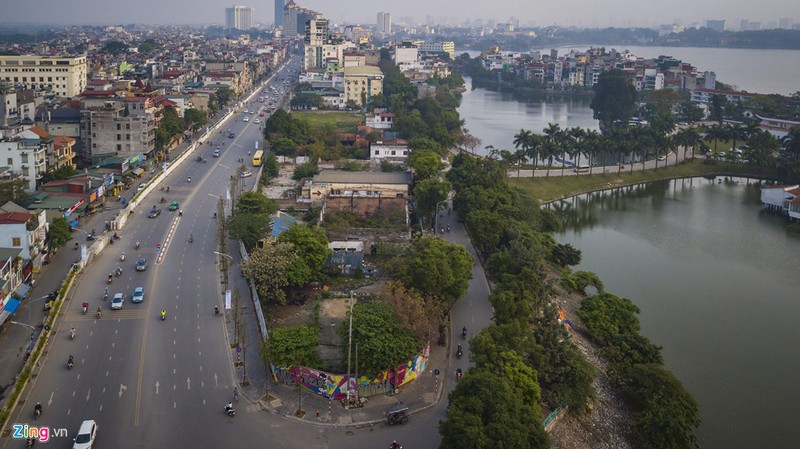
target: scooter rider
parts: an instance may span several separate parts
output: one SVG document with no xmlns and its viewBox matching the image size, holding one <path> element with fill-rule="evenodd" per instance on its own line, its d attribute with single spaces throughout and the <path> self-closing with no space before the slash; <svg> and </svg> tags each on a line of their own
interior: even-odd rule
<svg viewBox="0 0 800 449">
<path fill-rule="evenodd" d="M 166 311 L 167 310 L 163 309 L 161 311 L 161 320 L 165 320 L 166 316 Z"/>
<path fill-rule="evenodd" d="M 232 402 L 229 402 L 225 407 L 225 413 L 231 415 L 234 411 L 234 410 Z"/>
<path fill-rule="evenodd" d="M 72 355 L 69 355 L 68 361 L 67 364 L 70 369 L 73 365 L 74 367 L 74 359 Z"/>
<path fill-rule="evenodd" d="M 70 330 L 70 338 L 73 339 L 74 339 L 76 335 L 76 331 L 74 327 L 73 326 Z"/>
</svg>

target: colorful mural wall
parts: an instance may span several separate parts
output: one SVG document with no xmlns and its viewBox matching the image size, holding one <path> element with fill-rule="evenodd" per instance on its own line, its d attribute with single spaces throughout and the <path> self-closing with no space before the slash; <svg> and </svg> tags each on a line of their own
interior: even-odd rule
<svg viewBox="0 0 800 449">
<path fill-rule="evenodd" d="M 376 377 L 370 378 L 363 376 L 357 378 L 347 375 L 329 373 L 322 371 L 299 366 L 283 367 L 271 365 L 274 381 L 292 386 L 300 385 L 312 392 L 334 400 L 339 400 L 347 397 L 348 381 L 353 383 L 359 397 L 368 397 L 380 394 L 393 394 L 395 389 L 415 379 L 424 373 L 429 357 L 430 346 L 426 345 L 422 354 L 416 356 L 403 364 L 385 371 Z"/>
</svg>

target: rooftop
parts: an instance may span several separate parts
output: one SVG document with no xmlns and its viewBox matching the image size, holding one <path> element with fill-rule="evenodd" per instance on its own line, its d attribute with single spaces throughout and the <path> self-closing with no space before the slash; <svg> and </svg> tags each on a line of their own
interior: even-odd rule
<svg viewBox="0 0 800 449">
<path fill-rule="evenodd" d="M 322 170 L 319 174 L 313 177 L 313 183 L 333 183 L 386 184 L 402 184 L 406 185 L 411 183 L 411 174 L 407 172 L 352 172 L 340 170 Z"/>
</svg>

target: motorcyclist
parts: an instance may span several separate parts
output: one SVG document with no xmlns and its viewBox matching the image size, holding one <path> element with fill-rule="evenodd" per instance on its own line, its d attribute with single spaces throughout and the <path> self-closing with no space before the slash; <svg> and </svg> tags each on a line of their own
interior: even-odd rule
<svg viewBox="0 0 800 449">
<path fill-rule="evenodd" d="M 220 311 L 219 313 L 219 308 L 218 306 L 214 306 L 214 309 L 215 315 L 219 315 Z"/>
<path fill-rule="evenodd" d="M 97 316 L 100 317 L 102 313 L 101 309 L 102 308 L 98 306 L 97 311 Z"/>
<path fill-rule="evenodd" d="M 467 333 L 467 329 L 465 325 L 462 329 L 462 338 L 466 338 Z"/>
<path fill-rule="evenodd" d="M 123 252 L 120 257 L 120 260 L 123 261 L 125 260 L 125 253 Z"/>
<path fill-rule="evenodd" d="M 79 244 L 76 240 L 74 247 L 76 250 L 79 249 Z"/>
<path fill-rule="evenodd" d="M 192 241 L 193 243 L 193 234 L 190 234 L 189 239 L 190 244 Z"/>
<path fill-rule="evenodd" d="M 85 303 L 82 303 L 83 311 L 84 315 L 87 312 L 89 304 L 87 302 L 83 302 Z"/>
<path fill-rule="evenodd" d="M 462 376 L 462 369 L 460 368 L 458 368 L 456 372 L 456 380 L 460 380 L 460 379 Z"/>
<path fill-rule="evenodd" d="M 41 414 L 42 410 L 42 406 L 40 402 L 37 402 L 35 406 L 34 407 L 34 412 L 38 414 Z"/>
<path fill-rule="evenodd" d="M 161 312 L 161 319 L 164 320 L 165 320 L 166 316 L 166 312 L 167 313 L 165 309 L 162 309 Z"/>
<path fill-rule="evenodd" d="M 187 182 L 191 182 L 191 177 L 189 177 L 191 176 L 187 177 Z"/>
<path fill-rule="evenodd" d="M 68 362 L 68 366 L 74 366 L 74 359 L 72 355 L 69 355 Z"/>
<path fill-rule="evenodd" d="M 140 246 L 140 242 L 138 241 L 136 241 L 135 246 L 136 249 L 138 250 Z"/>
<path fill-rule="evenodd" d="M 179 210 L 178 213 L 179 216 L 182 216 L 182 210 Z"/>
<path fill-rule="evenodd" d="M 225 407 L 225 412 L 228 413 L 232 412 L 234 410 L 232 402 L 229 402 Z"/>
<path fill-rule="evenodd" d="M 76 335 L 76 331 L 74 327 L 73 326 L 70 330 L 70 337 L 74 339 L 75 335 Z"/>
</svg>

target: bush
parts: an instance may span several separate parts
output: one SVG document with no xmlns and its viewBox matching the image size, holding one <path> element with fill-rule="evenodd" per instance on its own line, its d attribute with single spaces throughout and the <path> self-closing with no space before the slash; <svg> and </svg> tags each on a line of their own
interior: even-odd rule
<svg viewBox="0 0 800 449">
<path fill-rule="evenodd" d="M 313 177 L 317 172 L 317 168 L 316 164 L 312 163 L 304 163 L 296 166 L 293 174 L 292 179 L 299 180 L 305 178 Z"/>
</svg>

